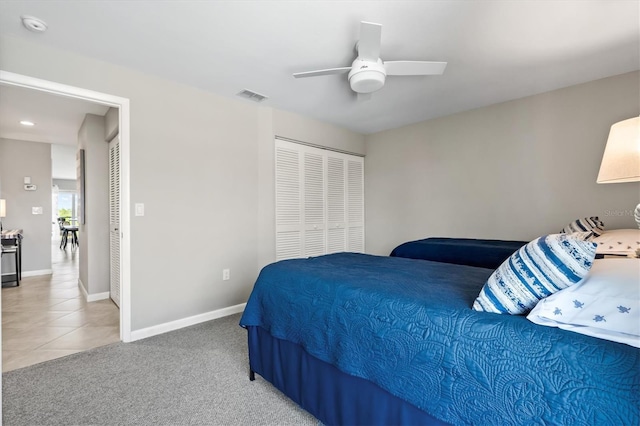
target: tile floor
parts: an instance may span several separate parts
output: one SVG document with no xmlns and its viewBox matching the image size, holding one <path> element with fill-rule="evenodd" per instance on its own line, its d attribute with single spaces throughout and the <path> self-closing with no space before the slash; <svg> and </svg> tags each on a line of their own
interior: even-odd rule
<svg viewBox="0 0 640 426">
<path fill-rule="evenodd" d="M 78 251 L 69 244 L 65 251 L 58 248 L 59 241 L 57 237 L 52 243 L 52 275 L 22 278 L 19 287 L 2 287 L 2 372 L 8 371 L 100 346 L 119 341 L 119 310 L 110 299 L 87 303 L 78 285 Z"/>
</svg>

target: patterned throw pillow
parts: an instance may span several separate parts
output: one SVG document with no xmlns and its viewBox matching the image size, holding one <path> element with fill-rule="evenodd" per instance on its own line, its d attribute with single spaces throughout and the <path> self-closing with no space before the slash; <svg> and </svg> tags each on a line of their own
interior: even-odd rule
<svg viewBox="0 0 640 426">
<path fill-rule="evenodd" d="M 604 231 L 604 223 L 596 216 L 593 217 L 578 219 L 572 222 L 562 229 L 561 233 L 565 233 L 570 234 L 576 232 L 590 232 L 596 237 L 601 235 Z"/>
<path fill-rule="evenodd" d="M 595 255 L 596 244 L 582 239 L 572 234 L 552 234 L 537 238 L 521 248 L 501 264 L 488 279 L 473 305 L 474 310 L 498 313 L 521 314 L 527 313 L 542 299 L 581 280 L 588 272 L 592 265 Z"/>
</svg>

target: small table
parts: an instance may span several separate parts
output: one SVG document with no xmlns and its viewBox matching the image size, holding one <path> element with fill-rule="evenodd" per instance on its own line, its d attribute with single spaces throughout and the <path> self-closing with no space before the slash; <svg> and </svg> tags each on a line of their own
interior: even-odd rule
<svg viewBox="0 0 640 426">
<path fill-rule="evenodd" d="M 17 247 L 16 261 L 17 265 L 15 277 L 9 276 L 8 277 L 2 276 L 2 282 L 6 282 L 15 281 L 19 284 L 22 275 L 21 266 L 21 262 L 22 256 L 21 249 L 22 245 L 21 242 L 23 238 L 23 229 L 13 229 L 11 230 L 3 230 L 0 235 L 0 241 L 3 246 L 13 246 Z"/>
</svg>

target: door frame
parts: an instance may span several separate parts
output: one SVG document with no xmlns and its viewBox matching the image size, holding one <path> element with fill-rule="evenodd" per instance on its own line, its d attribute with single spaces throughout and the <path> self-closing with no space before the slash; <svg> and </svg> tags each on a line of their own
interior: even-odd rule
<svg viewBox="0 0 640 426">
<path fill-rule="evenodd" d="M 121 236 L 120 259 L 120 340 L 124 342 L 131 342 L 131 273 L 130 250 L 130 113 L 129 99 L 82 88 L 67 85 L 1 70 L 0 71 L 0 84 L 31 89 L 56 95 L 84 100 L 119 109 L 120 157 L 120 201 L 121 205 L 120 212 L 120 224 Z"/>
</svg>

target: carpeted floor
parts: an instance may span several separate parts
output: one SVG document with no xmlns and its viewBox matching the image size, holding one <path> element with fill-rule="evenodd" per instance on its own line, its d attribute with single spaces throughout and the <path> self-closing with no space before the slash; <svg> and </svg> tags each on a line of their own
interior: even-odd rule
<svg viewBox="0 0 640 426">
<path fill-rule="evenodd" d="M 23 425 L 85 425 L 90 424 L 131 425 L 317 425 L 318 421 L 257 375 L 254 382 L 248 381 L 248 361 L 246 343 L 246 331 L 238 326 L 240 315 L 238 314 L 128 344 L 117 343 L 35 365 L 3 374 L 3 422 L 4 426 Z"/>
</svg>

